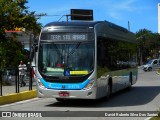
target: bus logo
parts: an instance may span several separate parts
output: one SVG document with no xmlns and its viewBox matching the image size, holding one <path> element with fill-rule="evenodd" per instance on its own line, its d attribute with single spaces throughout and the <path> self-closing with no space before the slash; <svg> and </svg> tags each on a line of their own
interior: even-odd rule
<svg viewBox="0 0 160 120">
<path fill-rule="evenodd" d="M 65 89 L 65 87 L 66 86 L 62 85 L 62 88 Z"/>
</svg>

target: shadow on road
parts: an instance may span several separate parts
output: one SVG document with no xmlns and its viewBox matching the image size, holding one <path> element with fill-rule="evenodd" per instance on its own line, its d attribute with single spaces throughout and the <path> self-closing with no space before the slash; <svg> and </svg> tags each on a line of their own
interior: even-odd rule
<svg viewBox="0 0 160 120">
<path fill-rule="evenodd" d="M 148 103 L 152 101 L 160 92 L 160 86 L 135 86 L 129 91 L 123 90 L 112 95 L 112 96 L 109 101 L 103 101 L 102 99 L 98 100 L 67 100 L 63 102 L 54 102 L 56 103 L 45 105 L 48 107 L 79 107 L 92 108 L 96 108 L 113 107 L 130 106 L 143 105 Z"/>
</svg>

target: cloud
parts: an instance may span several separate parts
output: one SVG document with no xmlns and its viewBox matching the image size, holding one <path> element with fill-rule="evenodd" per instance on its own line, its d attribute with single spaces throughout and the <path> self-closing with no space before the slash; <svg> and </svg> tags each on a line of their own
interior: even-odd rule
<svg viewBox="0 0 160 120">
<path fill-rule="evenodd" d="M 128 1 L 123 1 L 120 3 L 116 4 L 113 8 L 119 10 L 133 11 L 134 10 L 133 3 L 137 0 L 126 0 Z"/>
<path fill-rule="evenodd" d="M 113 18 L 116 19 L 120 20 L 124 18 L 124 13 L 131 12 L 135 11 L 136 8 L 135 8 L 134 4 L 136 0 L 122 0 L 118 2 L 113 2 L 113 0 L 110 4 L 110 7 L 108 8 L 110 8 L 107 12 L 108 15 Z"/>
</svg>

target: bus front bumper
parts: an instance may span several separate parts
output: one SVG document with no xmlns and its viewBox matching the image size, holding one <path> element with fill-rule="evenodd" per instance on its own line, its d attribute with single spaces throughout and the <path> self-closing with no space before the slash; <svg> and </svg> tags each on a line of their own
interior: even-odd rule
<svg viewBox="0 0 160 120">
<path fill-rule="evenodd" d="M 57 98 L 72 99 L 96 99 L 96 89 L 95 87 L 89 88 L 91 89 L 81 90 L 60 90 L 46 89 L 46 88 L 44 89 L 38 86 L 37 90 L 38 94 L 38 97 L 45 98 Z M 63 96 L 63 93 L 67 93 L 67 95 L 64 94 Z"/>
</svg>

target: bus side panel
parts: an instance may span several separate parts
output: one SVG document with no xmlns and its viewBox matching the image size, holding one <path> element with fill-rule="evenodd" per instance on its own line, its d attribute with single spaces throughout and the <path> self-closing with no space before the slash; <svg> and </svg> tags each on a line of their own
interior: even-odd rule
<svg viewBox="0 0 160 120">
<path fill-rule="evenodd" d="M 136 83 L 138 78 L 138 68 L 136 66 L 132 71 L 132 85 Z"/>
<path fill-rule="evenodd" d="M 98 33 L 99 36 L 97 36 L 97 68 L 98 88 L 98 92 L 99 96 L 101 96 L 105 95 L 105 87 L 108 83 L 108 80 L 111 76 L 112 84 L 112 93 L 118 91 L 127 87 L 129 87 L 130 83 L 130 75 L 132 72 L 132 80 L 133 80 L 132 84 L 134 84 L 136 82 L 137 70 L 137 63 L 136 65 L 137 60 L 136 53 L 137 53 L 136 48 L 137 48 L 136 44 L 131 42 L 125 41 L 121 41 L 117 39 L 114 39 L 103 36 L 102 33 Z"/>
</svg>

